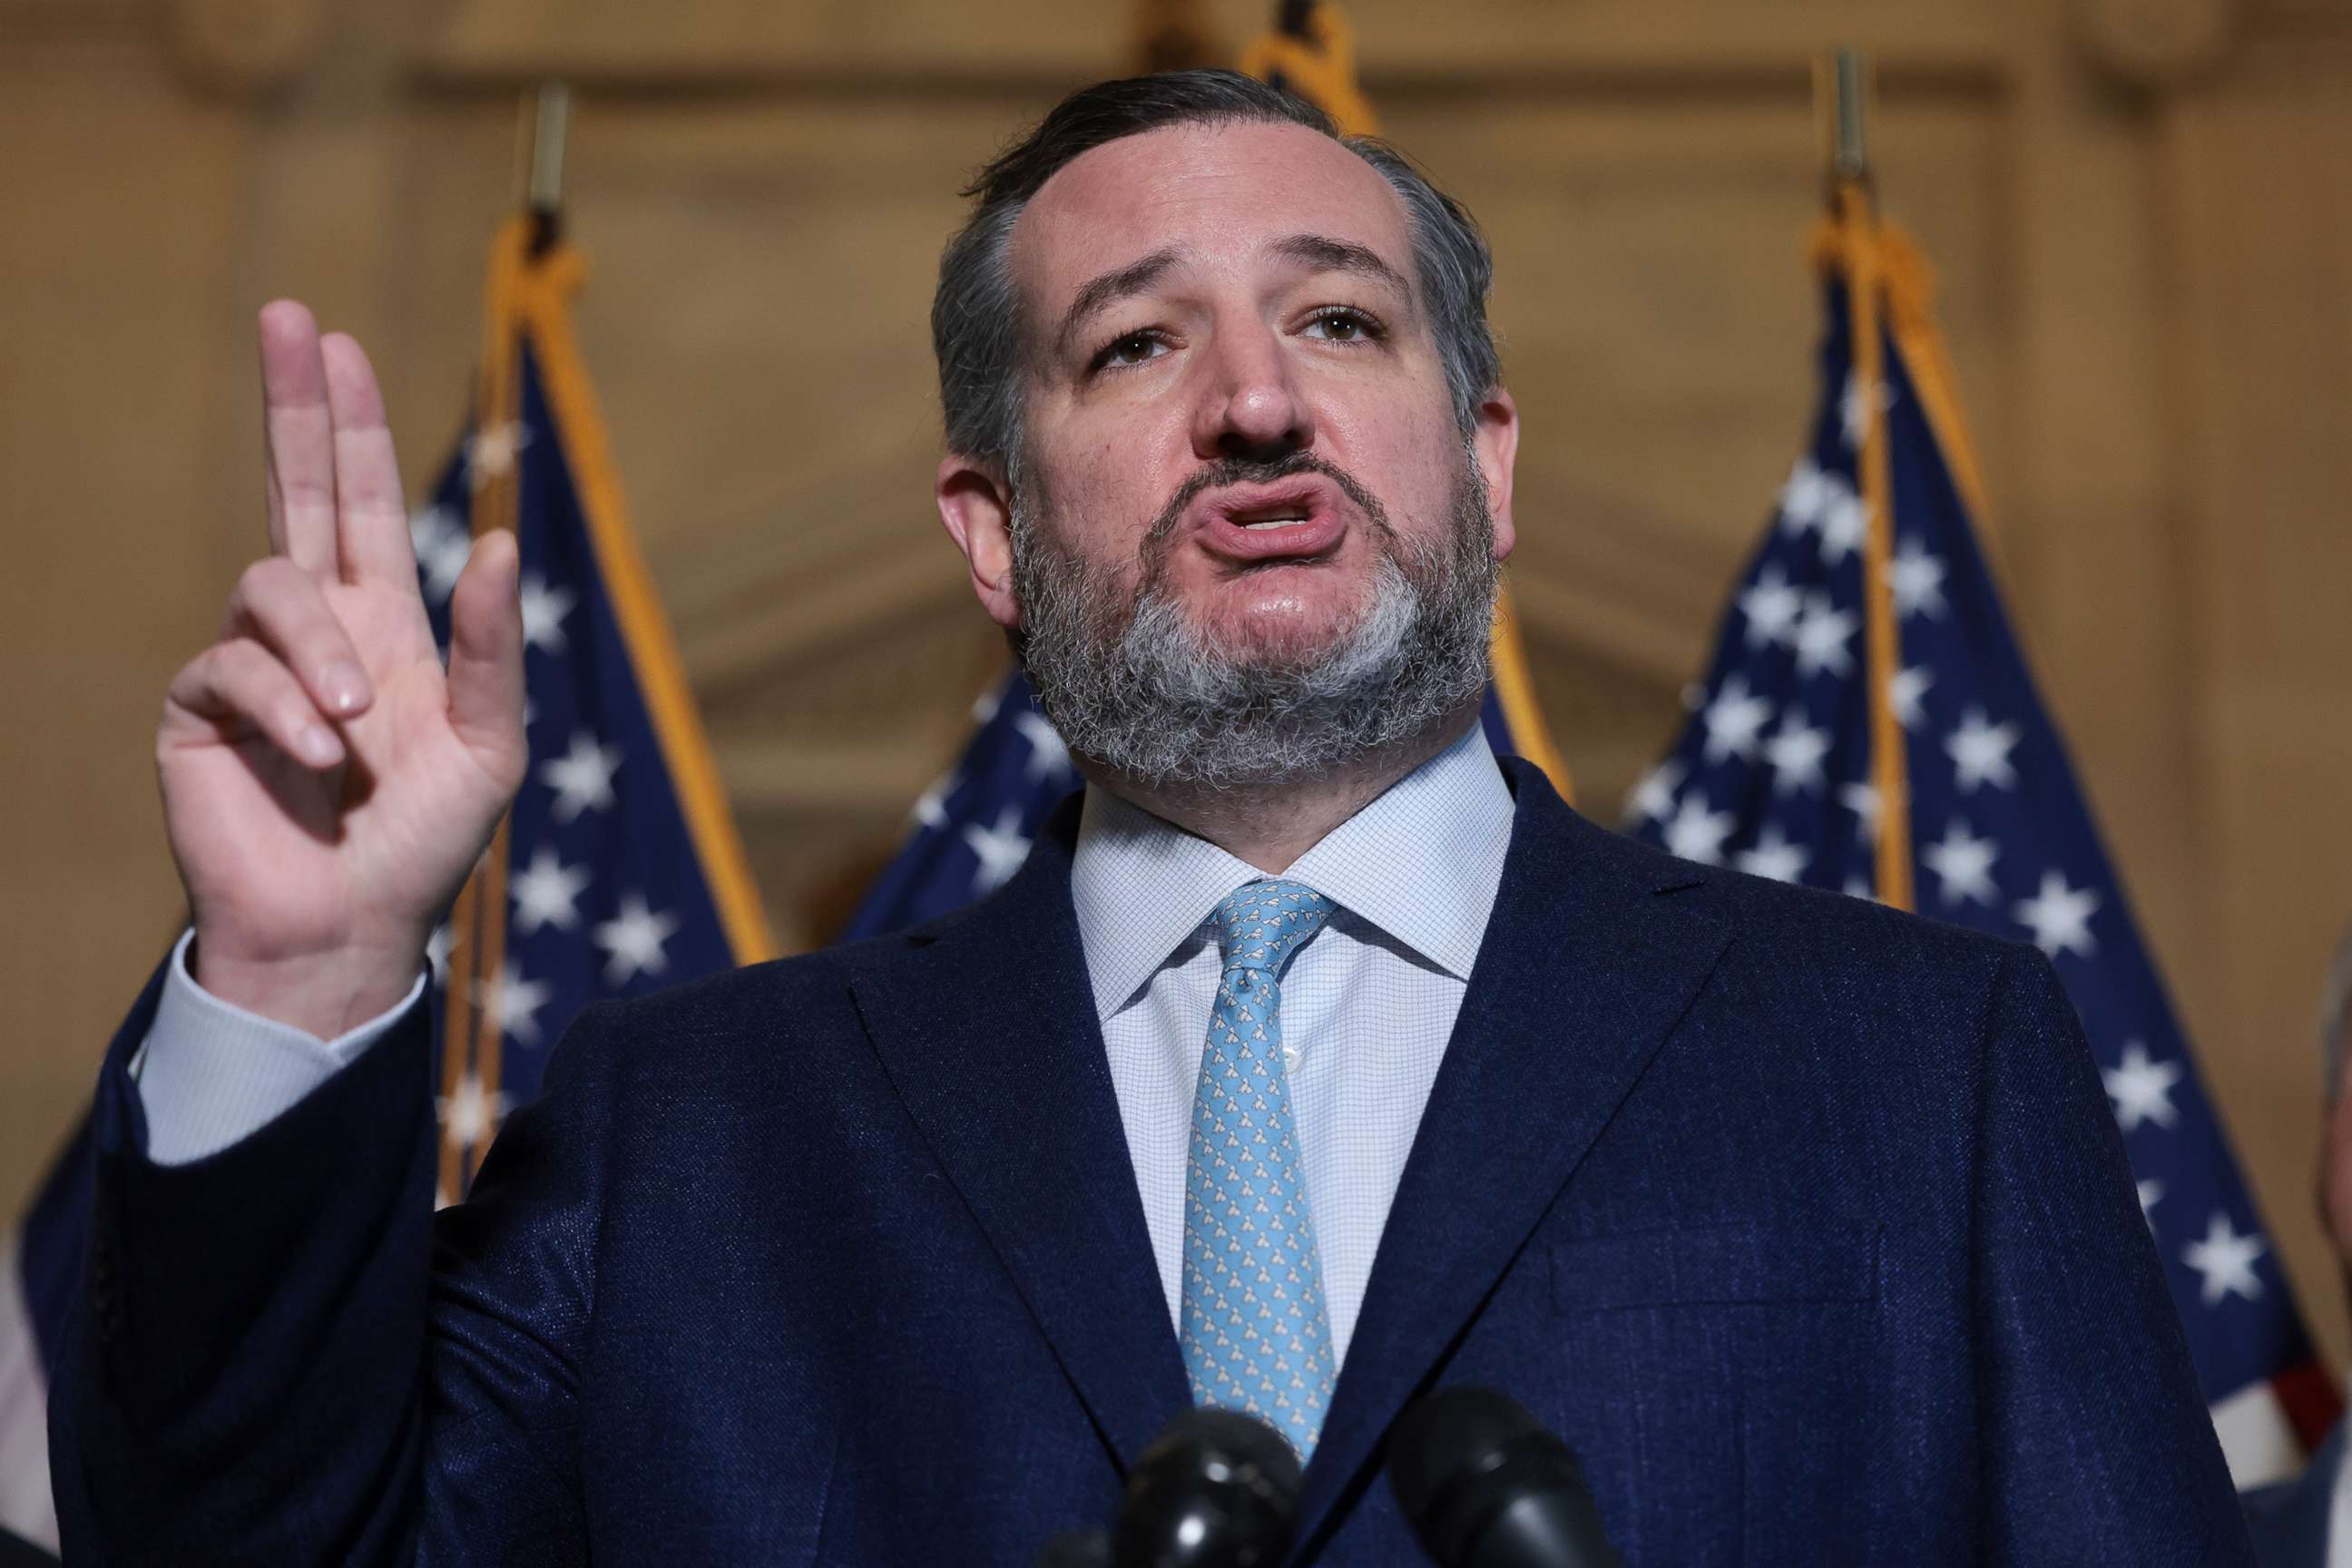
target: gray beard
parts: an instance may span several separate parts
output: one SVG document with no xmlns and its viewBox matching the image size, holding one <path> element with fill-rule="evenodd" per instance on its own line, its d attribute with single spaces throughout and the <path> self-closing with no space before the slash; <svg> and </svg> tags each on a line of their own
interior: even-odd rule
<svg viewBox="0 0 2352 1568">
<path fill-rule="evenodd" d="M 1014 586 L 1024 620 L 1013 644 L 1046 715 L 1072 752 L 1146 789 L 1235 793 L 1329 776 L 1423 738 L 1470 703 L 1487 682 L 1490 630 L 1498 578 L 1484 479 L 1466 444 L 1443 542 L 1400 540 L 1376 500 L 1348 476 L 1303 453 L 1269 464 L 1230 459 L 1202 471 L 1172 499 L 1140 546 L 1140 584 L 1129 599 L 1111 570 L 1074 558 L 1047 536 L 1025 488 L 1017 486 L 1011 521 Z M 1314 470 L 1337 482 L 1371 521 L 1379 555 L 1369 603 L 1353 625 L 1305 660 L 1241 653 L 1209 643 L 1164 589 L 1165 545 L 1183 510 L 1204 488 L 1286 477 Z"/>
</svg>

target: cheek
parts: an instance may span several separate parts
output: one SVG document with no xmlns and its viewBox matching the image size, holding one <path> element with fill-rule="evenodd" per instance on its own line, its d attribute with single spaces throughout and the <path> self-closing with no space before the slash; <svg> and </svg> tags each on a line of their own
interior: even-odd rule
<svg viewBox="0 0 2352 1568">
<path fill-rule="evenodd" d="M 1134 422 L 1118 429 L 1065 433 L 1048 473 L 1051 512 L 1063 537 L 1092 559 L 1131 559 L 1161 508 L 1190 474 L 1192 459 L 1180 430 L 1173 439 L 1150 423 Z"/>
<path fill-rule="evenodd" d="M 1389 524 L 1401 534 L 1417 535 L 1444 531 L 1449 526 L 1457 473 L 1465 459 L 1461 447 L 1454 438 L 1450 415 L 1433 425 L 1425 409 L 1416 407 L 1367 410 L 1351 419 L 1335 423 L 1326 456 L 1365 485 L 1387 510 Z"/>
</svg>

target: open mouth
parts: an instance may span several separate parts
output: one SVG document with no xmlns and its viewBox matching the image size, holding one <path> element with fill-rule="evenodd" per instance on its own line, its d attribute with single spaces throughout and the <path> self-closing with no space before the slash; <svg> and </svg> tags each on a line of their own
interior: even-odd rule
<svg viewBox="0 0 2352 1568">
<path fill-rule="evenodd" d="M 1336 551 L 1347 532 L 1347 511 L 1338 489 L 1317 475 L 1275 486 L 1246 487 L 1226 491 L 1210 500 L 1200 516 L 1196 537 L 1206 552 L 1240 566 L 1322 557 Z"/>
</svg>

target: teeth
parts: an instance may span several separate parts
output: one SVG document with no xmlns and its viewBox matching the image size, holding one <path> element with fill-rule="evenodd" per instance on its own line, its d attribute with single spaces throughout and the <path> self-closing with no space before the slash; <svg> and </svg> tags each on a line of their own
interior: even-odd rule
<svg viewBox="0 0 2352 1568">
<path fill-rule="evenodd" d="M 1300 524 L 1309 521 L 1305 516 L 1245 521 L 1239 525 L 1250 530 L 1263 530 L 1286 527 Z"/>
</svg>

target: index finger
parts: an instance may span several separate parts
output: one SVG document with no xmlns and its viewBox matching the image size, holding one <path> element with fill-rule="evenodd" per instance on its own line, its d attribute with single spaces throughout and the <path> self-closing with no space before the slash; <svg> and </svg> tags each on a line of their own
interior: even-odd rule
<svg viewBox="0 0 2352 1568">
<path fill-rule="evenodd" d="M 263 386 L 266 472 L 272 549 L 315 576 L 332 577 L 337 572 L 333 445 L 325 373 L 315 321 L 307 307 L 289 299 L 266 304 L 259 313 L 257 332 Z"/>
</svg>

